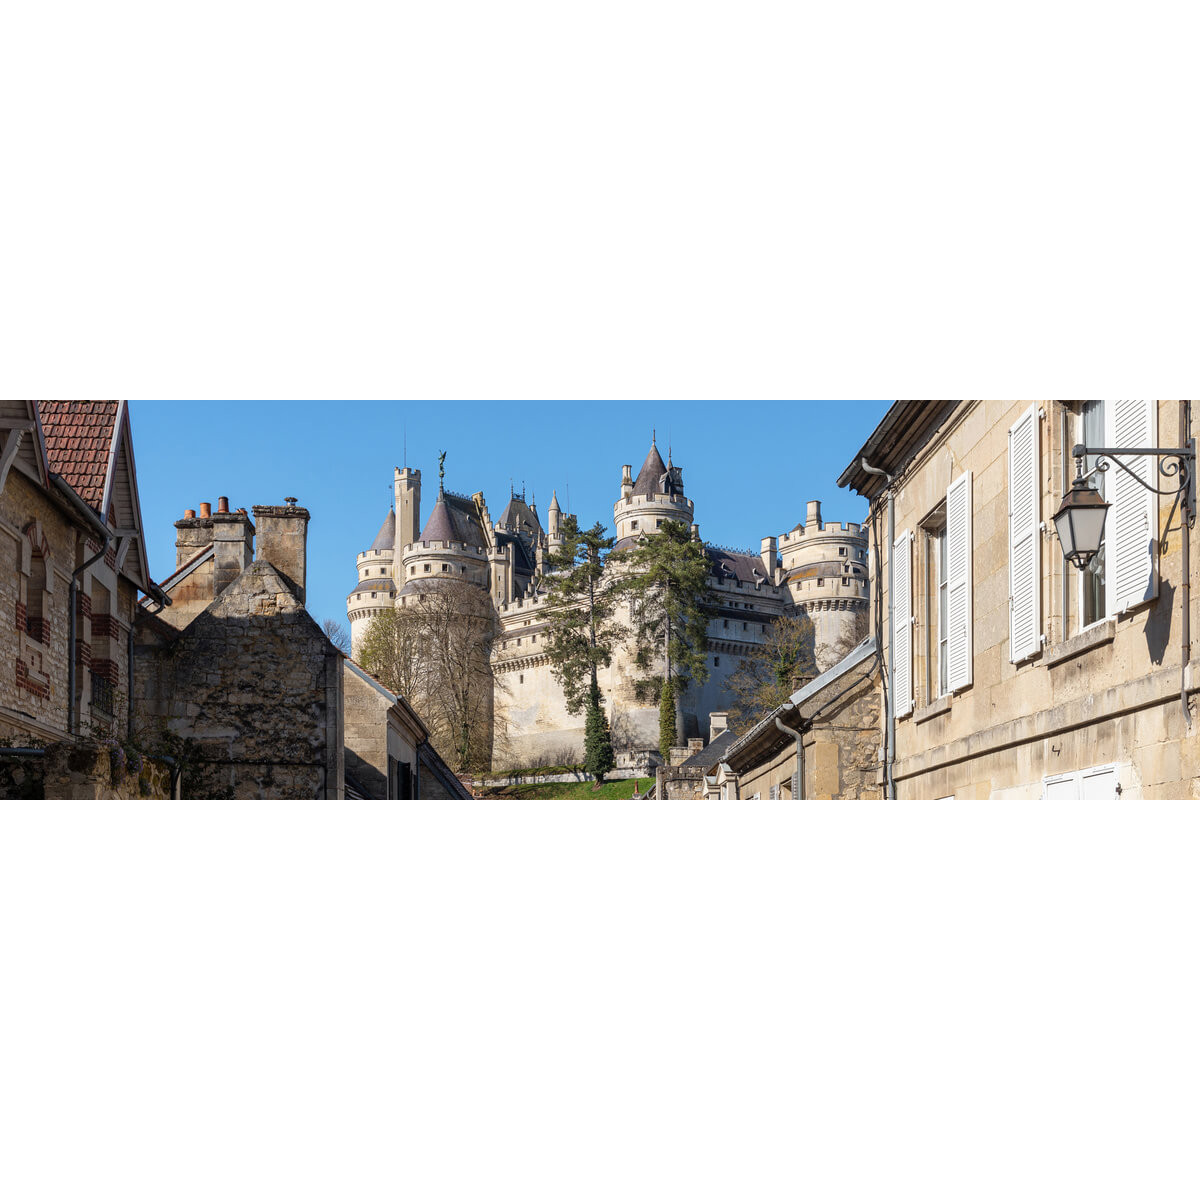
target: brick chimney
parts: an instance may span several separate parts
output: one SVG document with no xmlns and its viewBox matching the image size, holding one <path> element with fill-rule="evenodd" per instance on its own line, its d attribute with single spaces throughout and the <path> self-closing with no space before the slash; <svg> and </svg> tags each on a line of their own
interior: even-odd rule
<svg viewBox="0 0 1200 1200">
<path fill-rule="evenodd" d="M 257 530 L 257 542 L 255 559 L 269 562 L 284 578 L 302 605 L 305 601 L 306 565 L 306 536 L 310 513 L 304 507 L 297 507 L 296 497 L 286 497 L 284 506 L 253 506 L 252 512 Z"/>
<path fill-rule="evenodd" d="M 217 513 L 212 516 L 210 521 L 214 548 L 214 597 L 222 594 L 225 590 L 253 560 L 253 542 L 255 529 L 244 509 L 229 513 L 227 498 L 222 497 L 219 501 Z"/>
</svg>

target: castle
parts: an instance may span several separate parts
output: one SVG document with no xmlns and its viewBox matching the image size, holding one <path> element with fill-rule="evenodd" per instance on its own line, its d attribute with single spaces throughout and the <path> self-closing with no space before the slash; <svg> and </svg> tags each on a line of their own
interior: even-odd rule
<svg viewBox="0 0 1200 1200">
<path fill-rule="evenodd" d="M 369 619 L 392 606 L 405 605 L 448 580 L 465 581 L 488 593 L 496 619 L 490 662 L 496 681 L 492 713 L 500 766 L 579 761 L 582 757 L 584 716 L 568 714 L 546 654 L 547 558 L 562 545 L 563 514 L 555 491 L 543 524 L 535 503 L 512 491 L 499 520 L 492 518 L 482 491 L 468 496 L 445 490 L 441 480 L 433 510 L 421 525 L 421 471 L 405 466 L 394 471 L 394 502 L 371 546 L 357 556 L 358 581 L 347 598 L 353 657 L 357 659 Z M 784 535 L 761 538 L 759 553 L 709 546 L 711 566 L 708 680 L 683 694 L 683 736 L 709 737 L 710 714 L 729 708 L 728 679 L 780 615 L 804 613 L 813 624 L 818 671 L 830 666 L 854 641 L 868 608 L 867 532 L 855 523 L 822 522 L 819 500 L 808 502 L 805 519 Z M 636 477 L 626 463 L 612 514 L 618 549 L 626 549 L 670 520 L 686 524 L 698 538 L 693 501 L 685 495 L 681 469 L 663 460 L 654 440 Z M 599 676 L 620 766 L 644 765 L 658 744 L 658 707 L 635 699 L 632 657 L 618 653 Z"/>
</svg>

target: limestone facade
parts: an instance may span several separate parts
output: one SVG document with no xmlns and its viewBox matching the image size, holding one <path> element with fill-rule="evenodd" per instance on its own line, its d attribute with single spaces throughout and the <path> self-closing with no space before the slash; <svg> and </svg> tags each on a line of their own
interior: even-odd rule
<svg viewBox="0 0 1200 1200">
<path fill-rule="evenodd" d="M 346 601 L 356 659 L 369 619 L 389 606 L 417 603 L 422 591 L 450 579 L 465 580 L 488 592 L 496 616 L 491 658 L 494 677 L 495 765 L 534 766 L 580 761 L 583 751 L 583 715 L 569 715 L 546 653 L 546 558 L 561 542 L 562 513 L 555 491 L 543 524 L 534 501 L 514 492 L 498 520 L 492 518 L 482 492 L 464 496 L 440 489 L 433 510 L 422 526 L 420 516 L 420 471 L 406 467 L 395 471 L 395 503 L 371 546 L 356 557 L 358 581 Z M 687 690 L 682 701 L 683 737 L 710 737 L 709 713 L 729 708 L 728 679 L 781 613 L 806 613 L 814 622 L 819 666 L 845 653 L 868 606 L 866 533 L 858 525 L 822 522 L 819 503 L 812 502 L 803 521 L 782 536 L 762 539 L 759 552 L 710 547 L 709 680 Z M 638 474 L 624 464 L 612 522 L 619 550 L 631 546 L 670 520 L 683 522 L 699 537 L 693 501 L 685 495 L 681 469 L 663 460 L 653 443 Z M 644 766 L 658 745 L 658 709 L 634 696 L 634 662 L 620 652 L 599 677 L 620 767 Z"/>
<path fill-rule="evenodd" d="M 883 692 L 879 738 L 896 798 L 1200 798 L 1200 741 L 1185 714 L 1184 701 L 1195 722 L 1196 673 L 1182 629 L 1183 539 L 1196 533 L 1182 527 L 1173 496 L 1151 496 L 1115 466 L 1096 475 L 1110 504 L 1103 551 L 1087 573 L 1065 563 L 1052 518 L 1075 473 L 1072 446 L 1180 447 L 1196 435 L 1196 416 L 1189 401 L 1017 401 L 901 402 L 893 406 L 838 481 L 869 499 L 878 547 L 876 625 L 880 636 Z M 1174 483 L 1147 458 L 1129 458 L 1126 463 L 1151 485 L 1173 491 Z M 1195 560 L 1189 582 L 1191 627 L 1200 620 Z M 889 691 L 896 714 L 889 722 L 885 703 Z M 889 503 L 894 533 L 887 536 Z"/>
</svg>

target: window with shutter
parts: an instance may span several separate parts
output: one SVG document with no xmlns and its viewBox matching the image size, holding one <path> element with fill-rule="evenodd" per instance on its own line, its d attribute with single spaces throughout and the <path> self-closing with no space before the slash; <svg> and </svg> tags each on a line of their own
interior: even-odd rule
<svg viewBox="0 0 1200 1200">
<path fill-rule="evenodd" d="M 1157 497 L 1114 463 L 1107 472 L 1107 491 L 1112 504 L 1105 532 L 1108 605 L 1109 615 L 1115 615 L 1154 597 L 1157 592 L 1154 546 L 1157 539 Z M 1148 448 L 1156 445 L 1155 401 L 1130 399 L 1110 401 L 1106 406 L 1105 446 L 1113 447 Z M 1125 466 L 1149 486 L 1156 487 L 1156 461 L 1151 455 L 1121 459 Z"/>
<path fill-rule="evenodd" d="M 971 684 L 973 677 L 973 607 L 971 591 L 972 583 L 972 512 L 971 471 L 966 471 L 948 487 L 946 499 L 947 577 L 947 597 L 948 617 L 947 628 L 948 690 L 953 693 Z"/>
<path fill-rule="evenodd" d="M 1017 664 L 1040 650 L 1041 619 L 1040 490 L 1039 428 L 1037 405 L 1032 405 L 1009 430 L 1009 482 L 1010 596 L 1010 661 Z"/>
<path fill-rule="evenodd" d="M 897 716 L 905 716 L 913 709 L 912 672 L 912 605 L 911 534 L 905 530 L 893 545 L 893 584 L 894 588 L 892 638 L 893 672 L 892 681 L 894 711 Z"/>
</svg>

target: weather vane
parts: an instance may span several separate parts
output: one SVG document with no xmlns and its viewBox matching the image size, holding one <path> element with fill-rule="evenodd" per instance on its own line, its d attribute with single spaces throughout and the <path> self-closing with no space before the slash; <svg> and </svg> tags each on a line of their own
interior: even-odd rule
<svg viewBox="0 0 1200 1200">
<path fill-rule="evenodd" d="M 444 483 L 444 463 L 447 452 L 444 450 L 439 453 L 439 481 L 440 485 Z"/>
</svg>

